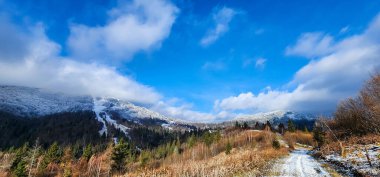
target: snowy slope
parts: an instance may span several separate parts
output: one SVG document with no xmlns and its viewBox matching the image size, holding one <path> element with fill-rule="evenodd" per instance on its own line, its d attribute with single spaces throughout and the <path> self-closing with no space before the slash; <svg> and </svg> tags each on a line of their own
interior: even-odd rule
<svg viewBox="0 0 380 177">
<path fill-rule="evenodd" d="M 29 117 L 46 115 L 54 113 L 65 112 L 70 112 L 88 110 L 92 110 L 93 106 L 92 98 L 88 96 L 73 96 L 67 95 L 60 93 L 56 93 L 46 90 L 34 88 L 15 86 L 0 86 L 0 110 L 6 111 L 20 116 L 29 116 Z"/>
<path fill-rule="evenodd" d="M 113 126 L 128 135 L 128 127 L 118 122 L 117 119 L 125 119 L 140 125 L 146 126 L 155 125 L 161 126 L 164 128 L 172 130 L 174 128 L 188 128 L 186 123 L 167 117 L 143 107 L 137 106 L 130 102 L 112 98 L 94 98 L 90 96 L 73 96 L 42 89 L 16 86 L 0 86 L 0 110 L 24 117 L 40 117 L 46 115 L 63 112 L 86 111 L 94 111 L 96 115 L 96 118 L 103 126 L 99 133 L 102 134 L 107 134 L 107 126 Z M 116 113 L 118 117 L 113 118 L 111 113 Z"/>
<path fill-rule="evenodd" d="M 186 128 L 186 124 L 181 121 L 170 118 L 148 109 L 143 107 L 137 106 L 129 102 L 113 98 L 101 98 L 97 97 L 99 98 L 94 98 L 94 111 L 97 116 L 97 120 L 103 124 L 103 129 L 98 132 L 101 134 L 107 130 L 107 126 L 106 122 L 121 130 L 126 134 L 128 134 L 128 130 L 129 128 L 123 125 L 118 123 L 115 119 L 112 118 L 112 113 L 117 113 L 120 117 L 120 118 L 128 120 L 137 124 L 142 125 L 147 124 L 147 122 L 162 126 L 164 128 L 171 130 L 176 127 L 179 128 L 179 127 Z"/>
<path fill-rule="evenodd" d="M 113 120 L 106 110 L 107 110 L 107 107 L 104 105 L 109 105 L 106 103 L 108 103 L 106 99 L 102 98 L 95 98 L 93 99 L 94 103 L 94 109 L 93 109 L 96 114 L 96 118 L 99 122 L 103 123 L 101 124 L 103 125 L 101 130 L 99 130 L 99 134 L 105 134 L 107 137 L 107 130 L 108 130 L 106 122 L 110 125 L 111 125 L 120 130 L 126 135 L 128 135 L 128 132 L 129 128 L 121 124 L 117 123 L 117 121 Z"/>
<path fill-rule="evenodd" d="M 277 120 L 284 119 L 289 120 L 287 119 L 298 120 L 303 120 L 301 119 L 311 120 L 315 119 L 315 116 L 311 115 L 298 113 L 290 111 L 284 111 L 278 110 L 280 111 L 276 111 L 261 113 L 257 113 L 257 114 L 241 116 L 234 119 L 233 121 L 255 121 L 265 123 L 263 122 L 269 121 L 273 121 L 277 119 Z"/>
<path fill-rule="evenodd" d="M 169 122 L 174 120 L 167 117 L 156 112 L 150 110 L 144 107 L 138 106 L 135 105 L 127 101 L 117 99 L 113 98 L 102 98 L 100 99 L 103 100 L 104 107 L 105 105 L 109 111 L 116 111 L 121 114 L 121 116 L 125 118 L 144 119 L 157 119 L 164 120 Z"/>
</svg>

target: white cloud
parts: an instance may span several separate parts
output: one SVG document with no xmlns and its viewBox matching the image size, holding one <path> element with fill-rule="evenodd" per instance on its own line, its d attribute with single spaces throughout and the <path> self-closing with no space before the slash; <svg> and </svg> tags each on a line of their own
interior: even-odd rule
<svg viewBox="0 0 380 177">
<path fill-rule="evenodd" d="M 262 68 L 260 69 L 264 68 L 266 63 L 267 59 L 263 58 L 258 58 L 255 63 L 255 67 L 258 68 Z"/>
<path fill-rule="evenodd" d="M 209 61 L 205 63 L 204 64 L 202 67 L 202 69 L 207 70 L 211 70 L 216 71 L 225 69 L 226 66 L 224 65 L 226 64 L 221 61 L 219 61 L 211 62 Z"/>
<path fill-rule="evenodd" d="M 339 32 L 341 34 L 343 34 L 349 31 L 350 29 L 350 27 L 348 26 L 346 26 L 342 28 L 341 29 Z"/>
<path fill-rule="evenodd" d="M 170 103 L 162 101 L 159 102 L 150 108 L 153 110 L 159 112 L 170 117 L 178 118 L 186 121 L 195 122 L 211 122 L 222 121 L 232 117 L 235 117 L 236 115 L 227 111 L 223 111 L 207 113 L 203 112 L 195 111 L 193 110 L 193 106 L 189 104 L 183 103 L 179 105 L 176 105 L 176 103 Z"/>
<path fill-rule="evenodd" d="M 10 61 L 5 57 L 0 58 L 0 84 L 18 85 L 51 89 L 58 91 L 74 94 L 87 94 L 95 96 L 106 96 L 115 97 L 141 103 L 150 104 L 157 102 L 162 96 L 154 90 L 147 86 L 143 85 L 128 77 L 120 74 L 113 68 L 96 64 L 88 64 L 75 61 L 69 58 L 59 57 L 61 47 L 47 38 L 41 25 L 36 27 L 27 35 L 25 40 L 31 41 L 27 48 L 27 52 L 23 54 L 16 61 Z"/>
<path fill-rule="evenodd" d="M 200 41 L 200 44 L 205 47 L 206 46 L 208 46 L 213 43 L 217 40 L 224 34 L 229 30 L 229 25 L 231 21 L 236 14 L 237 13 L 234 9 L 226 7 L 222 7 L 224 8 L 219 9 L 213 13 L 213 20 L 215 24 L 215 26 L 211 29 L 208 30 L 208 31 Z"/>
<path fill-rule="evenodd" d="M 312 33 L 305 33 L 300 36 L 298 40 L 294 46 L 288 46 L 286 49 L 285 54 L 288 55 L 300 56 L 309 58 L 318 57 L 324 56 L 330 54 L 334 49 L 334 40 L 332 36 L 319 32 L 316 32 Z"/>
<path fill-rule="evenodd" d="M 370 74 L 380 70 L 380 14 L 374 20 L 362 34 L 351 36 L 336 42 L 333 46 L 331 40 L 321 36 L 316 38 L 308 36 L 302 35 L 298 41 L 297 51 L 302 48 L 303 54 L 313 58 L 314 57 L 324 55 L 316 59 L 312 60 L 295 74 L 294 79 L 284 86 L 290 88 L 294 87 L 296 89 L 280 89 L 274 90 L 270 89 L 262 92 L 256 95 L 250 92 L 242 93 L 237 96 L 233 96 L 220 100 L 216 101 L 214 107 L 219 110 L 235 111 L 242 110 L 254 112 L 261 112 L 277 110 L 290 110 L 321 113 L 331 113 L 335 108 L 337 103 L 341 100 L 356 94 L 365 80 L 369 78 Z M 313 42 L 301 42 L 311 38 Z M 303 43 L 307 46 L 299 45 Z M 316 46 L 316 49 L 310 46 Z M 321 51 L 328 51 L 328 53 Z"/>
<path fill-rule="evenodd" d="M 121 4 L 109 12 L 109 22 L 103 26 L 94 26 L 92 27 L 80 24 L 75 24 L 70 27 L 70 36 L 68 40 L 68 45 L 72 53 L 77 57 L 83 58 L 88 60 L 92 60 L 101 58 L 110 59 L 119 59 L 130 60 L 133 55 L 140 51 L 148 51 L 160 46 L 163 40 L 169 36 L 172 26 L 175 21 L 178 12 L 178 8 L 165 0 L 134 0 L 130 3 L 126 4 Z"/>
<path fill-rule="evenodd" d="M 265 68 L 266 63 L 267 59 L 265 58 L 260 57 L 260 58 L 255 59 L 251 58 L 243 60 L 242 67 L 245 68 L 250 67 L 250 66 L 254 67 L 258 69 L 262 69 Z"/>
<path fill-rule="evenodd" d="M 15 40 L 15 46 L 19 46 L 25 44 L 25 50 L 20 50 L 20 55 L 13 55 L 18 58 L 10 60 L 4 55 L 0 55 L 0 84 L 25 86 L 41 88 L 77 95 L 85 95 L 113 97 L 147 105 L 151 109 L 170 117 L 177 118 L 189 121 L 206 122 L 211 122 L 228 117 L 226 112 L 212 113 L 206 113 L 193 110 L 192 105 L 185 102 L 179 102 L 177 98 L 171 99 L 165 98 L 153 88 L 142 84 L 127 76 L 120 74 L 115 68 L 95 63 L 90 63 L 78 62 L 73 58 L 60 56 L 61 49 L 60 45 L 50 40 L 46 35 L 42 25 L 38 25 L 34 27 L 28 27 L 29 31 L 22 32 L 14 25 L 0 21 L 1 26 L 8 28 L 17 29 L 9 31 L 15 33 L 7 35 L 20 36 L 20 40 Z M 0 45 L 0 51 L 12 52 L 10 48 Z M 29 41 L 27 44 L 22 41 Z"/>
</svg>

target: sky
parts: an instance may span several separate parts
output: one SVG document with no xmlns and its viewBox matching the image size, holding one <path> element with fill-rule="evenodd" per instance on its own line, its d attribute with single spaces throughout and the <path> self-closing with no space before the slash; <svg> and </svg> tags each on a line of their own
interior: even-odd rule
<svg viewBox="0 0 380 177">
<path fill-rule="evenodd" d="M 280 110 L 287 110 L 317 114 L 332 114 L 339 102 L 349 97 L 354 97 L 371 74 L 380 71 L 380 0 L 364 0 L 360 1 L 298 0 L 287 1 L 275 0 L 255 0 L 251 1 L 233 0 L 218 1 L 186 0 L 40 0 L 0 0 L 0 84 L 28 86 L 49 89 L 72 94 L 85 94 L 123 99 L 148 108 L 170 117 L 191 121 L 204 122 L 215 122 L 227 120 L 243 115 Z"/>
</svg>

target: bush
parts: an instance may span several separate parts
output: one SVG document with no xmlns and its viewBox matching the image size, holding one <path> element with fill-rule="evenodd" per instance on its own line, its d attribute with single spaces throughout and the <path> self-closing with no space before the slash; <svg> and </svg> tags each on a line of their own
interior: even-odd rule
<svg viewBox="0 0 380 177">
<path fill-rule="evenodd" d="M 315 143 L 314 142 L 312 134 L 300 131 L 297 131 L 293 133 L 289 132 L 286 132 L 284 136 L 285 141 L 286 140 L 290 147 L 294 147 L 295 143 L 306 144 L 304 145 L 314 146 Z"/>
<path fill-rule="evenodd" d="M 280 142 L 276 139 L 272 141 L 272 147 L 275 149 L 280 149 Z"/>
</svg>

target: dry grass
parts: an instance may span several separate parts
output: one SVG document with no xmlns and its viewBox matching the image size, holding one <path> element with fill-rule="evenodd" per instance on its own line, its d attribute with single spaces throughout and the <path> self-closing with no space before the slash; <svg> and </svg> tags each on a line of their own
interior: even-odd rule
<svg viewBox="0 0 380 177">
<path fill-rule="evenodd" d="M 273 150 L 272 143 L 276 136 L 274 133 L 262 131 L 242 130 L 231 130 L 222 133 L 221 139 L 208 147 L 202 141 L 198 141 L 191 149 L 185 143 L 180 146 L 184 150 L 179 154 L 174 153 L 163 159 L 157 159 L 151 158 L 144 166 L 138 160 L 128 164 L 127 168 L 129 173 L 123 176 L 230 176 L 237 175 L 246 176 L 247 174 L 253 176 L 266 172 L 270 161 L 287 154 L 288 150 L 284 148 Z M 64 155 L 60 164 L 50 163 L 43 173 L 39 172 L 37 166 L 41 163 L 43 156 L 39 156 L 36 160 L 36 164 L 32 171 L 32 176 L 45 176 L 43 175 L 63 177 L 68 174 L 74 177 L 79 176 L 116 176 L 110 172 L 112 147 L 111 146 L 101 153 L 93 155 L 87 162 L 85 159 L 73 160 L 69 149 L 65 149 Z M 0 153 L 0 177 L 10 176 L 9 172 L 9 168 L 14 158 L 14 153 Z M 228 142 L 232 147 L 231 153 L 227 155 L 225 152 Z"/>
<path fill-rule="evenodd" d="M 202 142 L 190 149 L 185 150 L 182 154 L 169 156 L 157 167 L 157 162 L 153 165 L 133 171 L 125 176 L 229 176 L 249 173 L 250 175 L 257 174 L 262 174 L 267 166 L 269 161 L 282 156 L 288 153 L 287 149 L 283 148 L 278 150 L 273 149 L 271 145 L 272 141 L 276 137 L 274 133 L 266 132 L 248 131 L 250 130 L 237 133 L 235 132 L 226 134 L 219 142 L 214 144 L 210 147 L 206 147 Z M 227 155 L 224 153 L 227 142 L 230 142 L 234 148 L 232 149 L 231 154 Z"/>
<path fill-rule="evenodd" d="M 295 131 L 297 132 L 286 132 L 284 136 L 284 138 L 288 143 L 291 148 L 293 148 L 296 143 L 298 143 L 311 146 L 315 146 L 316 144 L 314 140 L 313 139 L 313 135 L 310 133 L 308 133 L 300 131 Z"/>
<path fill-rule="evenodd" d="M 371 135 L 359 136 L 355 136 L 349 137 L 344 140 L 341 140 L 342 143 L 344 147 L 349 147 L 357 145 L 377 144 L 378 143 L 380 142 L 380 135 L 370 134 Z M 324 154 L 329 154 L 333 152 L 338 153 L 340 153 L 341 150 L 339 142 L 335 140 L 332 136 L 326 136 L 327 138 L 327 143 L 320 148 L 320 151 Z"/>
</svg>

